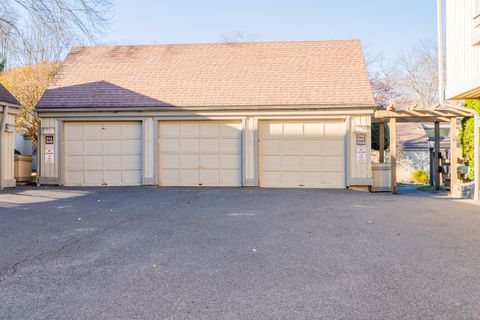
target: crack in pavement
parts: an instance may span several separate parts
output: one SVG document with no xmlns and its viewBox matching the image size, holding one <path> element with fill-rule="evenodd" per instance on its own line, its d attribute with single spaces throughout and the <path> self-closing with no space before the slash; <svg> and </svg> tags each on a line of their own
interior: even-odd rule
<svg viewBox="0 0 480 320">
<path fill-rule="evenodd" d="M 37 260 L 49 255 L 58 253 L 66 249 L 71 246 L 75 245 L 79 243 L 83 240 L 87 238 L 91 239 L 92 238 L 97 237 L 106 232 L 110 230 L 118 227 L 132 221 L 138 221 L 140 217 L 144 217 L 152 214 L 149 212 L 140 216 L 136 215 L 135 217 L 128 217 L 122 220 L 115 224 L 113 224 L 106 228 L 85 235 L 85 236 L 72 239 L 72 240 L 67 242 L 60 246 L 60 247 L 45 251 L 37 255 L 27 257 L 17 262 L 10 267 L 7 267 L 3 275 L 0 272 L 0 283 L 12 277 L 17 273 L 19 266 L 29 262 Z M 171 203 L 166 204 L 162 207 L 167 208 L 173 208 L 181 202 L 185 202 L 190 203 L 187 199 L 196 197 L 184 197 L 183 199 L 179 199 Z M 158 209 L 158 205 L 154 208 Z"/>
</svg>

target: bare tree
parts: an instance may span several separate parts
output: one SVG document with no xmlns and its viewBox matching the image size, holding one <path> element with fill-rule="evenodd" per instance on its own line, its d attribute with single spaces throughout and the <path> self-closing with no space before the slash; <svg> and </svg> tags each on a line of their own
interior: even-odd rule
<svg viewBox="0 0 480 320">
<path fill-rule="evenodd" d="M 396 63 L 398 70 L 397 86 L 401 91 L 402 95 L 410 99 L 416 103 L 419 108 L 428 108 L 438 102 L 438 64 L 436 43 L 432 41 L 421 41 L 416 45 L 406 54 L 400 55 Z"/>
<path fill-rule="evenodd" d="M 225 33 L 221 35 L 222 41 L 223 42 L 228 43 L 249 42 L 255 42 L 259 40 L 260 36 L 257 34 L 247 33 L 243 31 L 237 30 L 234 31 L 229 33 Z"/>
<path fill-rule="evenodd" d="M 104 32 L 110 18 L 108 14 L 111 4 L 111 0 L 0 0 L 0 36 L 3 59 L 7 57 L 22 58 L 20 63 L 36 63 L 51 59 L 56 59 L 74 42 L 81 43 L 94 42 L 97 36 Z"/>
</svg>

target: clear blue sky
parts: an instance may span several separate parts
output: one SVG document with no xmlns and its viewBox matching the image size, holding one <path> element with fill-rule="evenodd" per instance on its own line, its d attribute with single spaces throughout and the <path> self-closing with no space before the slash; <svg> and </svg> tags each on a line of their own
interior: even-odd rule
<svg viewBox="0 0 480 320">
<path fill-rule="evenodd" d="M 420 40 L 435 39 L 436 33 L 436 1 L 430 0 L 255 0 L 114 0 L 113 24 L 111 29 L 99 42 L 105 44 L 140 44 L 222 42 L 222 35 L 237 30 L 250 34 L 257 34 L 260 41 L 343 39 L 359 38 L 370 51 L 383 54 L 388 57 L 402 51 L 407 51 L 412 44 Z"/>
</svg>

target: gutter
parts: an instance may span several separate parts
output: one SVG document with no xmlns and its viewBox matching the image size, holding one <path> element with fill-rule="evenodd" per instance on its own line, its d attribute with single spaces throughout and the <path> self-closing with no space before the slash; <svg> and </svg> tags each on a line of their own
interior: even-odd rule
<svg viewBox="0 0 480 320">
<path fill-rule="evenodd" d="M 4 166 L 5 160 L 5 133 L 6 121 L 8 116 L 9 108 L 8 106 L 3 106 L 3 110 L 1 119 L 0 124 L 0 190 L 3 190 L 5 186 L 5 171 L 6 171 Z"/>
</svg>

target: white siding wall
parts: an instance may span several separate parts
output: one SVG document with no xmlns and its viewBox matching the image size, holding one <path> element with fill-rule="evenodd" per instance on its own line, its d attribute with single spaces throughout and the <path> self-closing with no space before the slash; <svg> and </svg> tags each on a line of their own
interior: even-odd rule
<svg viewBox="0 0 480 320">
<path fill-rule="evenodd" d="M 14 159 L 15 137 L 15 133 L 5 133 L 5 140 L 1 143 L 2 152 L 5 152 L 5 157 L 4 155 L 5 163 L 0 165 L 0 170 L 3 170 L 4 178 L 6 183 L 6 187 L 15 187 L 14 172 Z M 9 114 L 7 118 L 7 124 L 15 124 L 15 115 Z M 0 118 L 2 114 L 0 111 Z"/>
<path fill-rule="evenodd" d="M 447 82 L 446 95 L 447 99 L 460 98 L 463 93 L 480 88 L 480 46 L 473 46 L 472 36 L 474 31 L 474 16 L 476 11 L 475 0 L 446 0 L 446 16 L 447 74 Z"/>
<path fill-rule="evenodd" d="M 349 160 L 350 165 L 349 184 L 352 185 L 362 185 L 367 184 L 372 179 L 371 154 L 371 133 L 369 128 L 366 136 L 367 158 L 367 162 L 357 162 L 356 155 L 356 134 L 355 129 L 357 126 L 366 127 L 370 128 L 371 124 L 371 116 L 355 116 L 351 118 L 350 125 L 350 132 L 348 133 L 350 136 L 349 152 L 348 153 L 350 157 Z"/>
<path fill-rule="evenodd" d="M 59 129 L 58 122 L 56 118 L 41 118 L 41 126 L 42 130 L 46 128 L 54 128 L 55 132 L 54 137 L 54 144 L 55 148 L 54 159 L 54 164 L 47 164 L 45 161 L 45 135 L 41 132 L 39 139 L 39 143 L 41 147 L 39 152 L 40 172 L 40 177 L 44 180 L 40 183 L 49 184 L 55 184 L 59 183 L 58 180 L 59 159 L 60 149 L 62 146 L 59 139 L 60 134 Z"/>
</svg>

